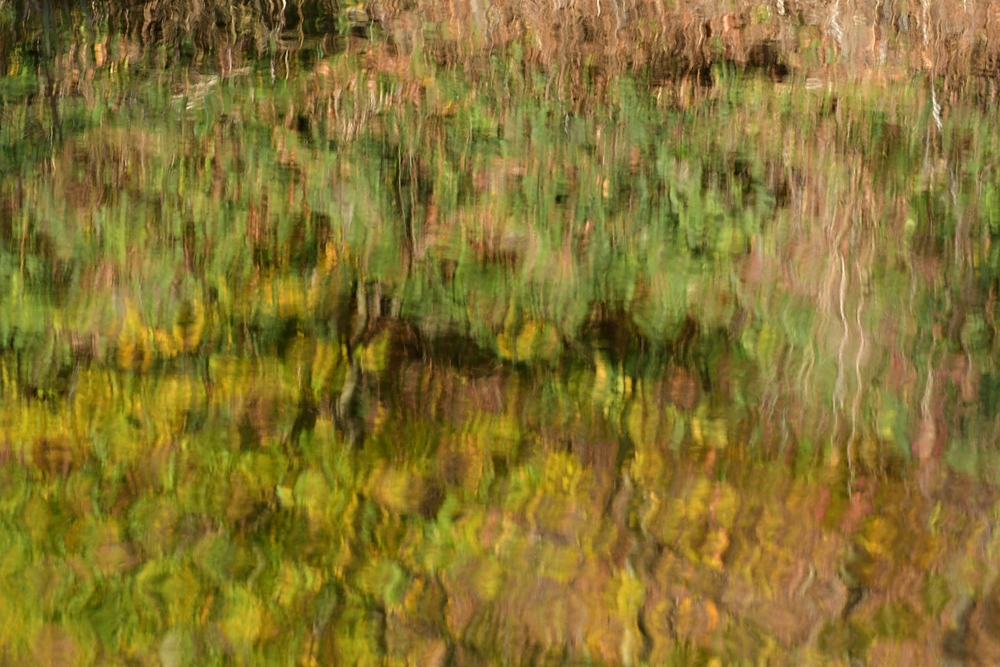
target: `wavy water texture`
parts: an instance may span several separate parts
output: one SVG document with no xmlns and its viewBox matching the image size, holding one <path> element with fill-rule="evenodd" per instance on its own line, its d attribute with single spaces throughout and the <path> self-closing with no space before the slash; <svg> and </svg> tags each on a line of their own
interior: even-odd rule
<svg viewBox="0 0 1000 667">
<path fill-rule="evenodd" d="M 664 2 L 568 0 L 501 2 L 142 2 L 125 5 L 0 1 L 0 652 L 0 663 L 41 665 L 500 664 L 996 664 L 1000 659 L 996 481 L 1000 463 L 997 289 L 1000 278 L 996 9 L 985 1 Z"/>
</svg>

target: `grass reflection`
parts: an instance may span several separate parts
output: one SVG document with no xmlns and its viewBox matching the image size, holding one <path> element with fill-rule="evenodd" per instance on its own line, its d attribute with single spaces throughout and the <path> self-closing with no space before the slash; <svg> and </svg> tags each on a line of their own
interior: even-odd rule
<svg viewBox="0 0 1000 667">
<path fill-rule="evenodd" d="M 96 14 L 42 2 L 41 11 L 0 1 L 0 122 L 0 657 L 12 664 L 726 664 L 743 661 L 896 664 L 996 661 L 995 500 L 996 121 L 991 80 L 975 77 L 990 49 L 965 36 L 984 20 L 979 8 L 946 25 L 935 8 L 810 6 L 712 7 L 698 20 L 681 4 L 471 6 L 457 21 L 445 5 L 326 5 L 148 4 Z"/>
</svg>

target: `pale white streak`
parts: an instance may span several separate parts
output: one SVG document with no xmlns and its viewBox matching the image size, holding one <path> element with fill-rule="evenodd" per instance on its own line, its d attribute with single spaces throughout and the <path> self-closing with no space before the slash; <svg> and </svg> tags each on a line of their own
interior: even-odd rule
<svg viewBox="0 0 1000 667">
<path fill-rule="evenodd" d="M 839 18 L 840 0 L 836 0 L 831 10 L 830 21 L 831 30 L 838 44 L 838 48 L 842 49 L 843 31 L 839 22 Z"/>
<path fill-rule="evenodd" d="M 931 82 L 932 104 L 932 115 L 936 126 L 939 132 L 942 130 L 941 106 L 937 99 L 935 86 L 936 68 L 936 54 L 931 56 L 932 60 Z M 922 25 L 923 41 L 925 50 L 930 49 L 930 0 L 922 0 Z"/>
<path fill-rule="evenodd" d="M 925 48 L 929 47 L 930 41 L 929 28 L 930 0 L 922 0 L 922 24 L 923 42 Z"/>
<path fill-rule="evenodd" d="M 849 496 L 852 492 L 853 482 L 855 477 L 852 450 L 856 434 L 857 417 L 860 405 L 862 392 L 861 364 L 866 345 L 866 340 L 861 318 L 865 297 L 862 289 L 856 316 L 856 320 L 859 332 L 860 341 L 855 362 L 855 374 L 857 386 L 852 407 L 851 424 L 851 434 L 848 444 L 849 485 L 848 490 Z M 861 273 L 860 264 L 856 262 L 856 270 Z"/>
<path fill-rule="evenodd" d="M 942 108 L 937 98 L 935 85 L 933 77 L 931 82 L 932 104 L 932 115 L 936 126 L 939 132 L 941 132 L 943 127 L 941 114 Z"/>
<path fill-rule="evenodd" d="M 849 326 L 846 318 L 844 306 L 846 291 L 846 270 L 843 256 L 838 250 L 838 257 L 840 262 L 841 280 L 839 299 L 839 311 L 843 329 L 843 333 L 838 352 L 838 372 L 833 399 L 834 419 L 834 427 L 833 434 L 836 435 L 839 418 L 839 414 L 843 407 L 846 390 L 846 383 L 843 359 L 846 346 L 849 336 Z"/>
</svg>

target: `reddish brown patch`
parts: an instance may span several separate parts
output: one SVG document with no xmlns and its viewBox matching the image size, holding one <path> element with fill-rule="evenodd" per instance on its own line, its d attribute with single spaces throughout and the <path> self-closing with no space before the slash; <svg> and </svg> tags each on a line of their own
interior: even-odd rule
<svg viewBox="0 0 1000 667">
<path fill-rule="evenodd" d="M 852 495 L 849 501 L 848 509 L 841 518 L 840 529 L 845 534 L 851 534 L 860 525 L 864 518 L 871 514 L 874 508 L 873 495 L 866 487 L 863 480 L 859 480 L 857 484 L 858 489 Z"/>
<path fill-rule="evenodd" d="M 818 498 L 813 510 L 813 516 L 815 521 L 819 522 L 823 520 L 830 505 L 831 493 L 829 488 L 824 486 L 820 489 Z"/>
<path fill-rule="evenodd" d="M 687 368 L 675 368 L 670 372 L 667 382 L 667 400 L 681 408 L 687 410 L 695 409 L 700 400 L 700 387 L 695 375 Z"/>
<path fill-rule="evenodd" d="M 35 636 L 32 642 L 32 653 L 35 665 L 39 667 L 72 667 L 79 663 L 80 650 L 76 643 L 62 625 L 50 623 L 42 626 Z"/>
</svg>

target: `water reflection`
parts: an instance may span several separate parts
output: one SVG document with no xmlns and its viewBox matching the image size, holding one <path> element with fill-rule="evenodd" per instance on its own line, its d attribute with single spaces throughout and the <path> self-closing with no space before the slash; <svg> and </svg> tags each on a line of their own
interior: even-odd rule
<svg viewBox="0 0 1000 667">
<path fill-rule="evenodd" d="M 949 24 L 926 2 L 916 14 L 898 8 L 782 3 L 706 14 L 611 0 L 592 12 L 577 5 L 395 6 L 151 4 L 94 15 L 72 6 L 0 5 L 0 385 L 1 657 L 12 664 L 544 664 L 727 664 L 741 661 L 849 664 L 991 664 L 999 660 L 996 569 L 996 278 L 995 81 L 979 77 L 990 48 L 969 46 L 986 16 L 976 7 Z"/>
</svg>

